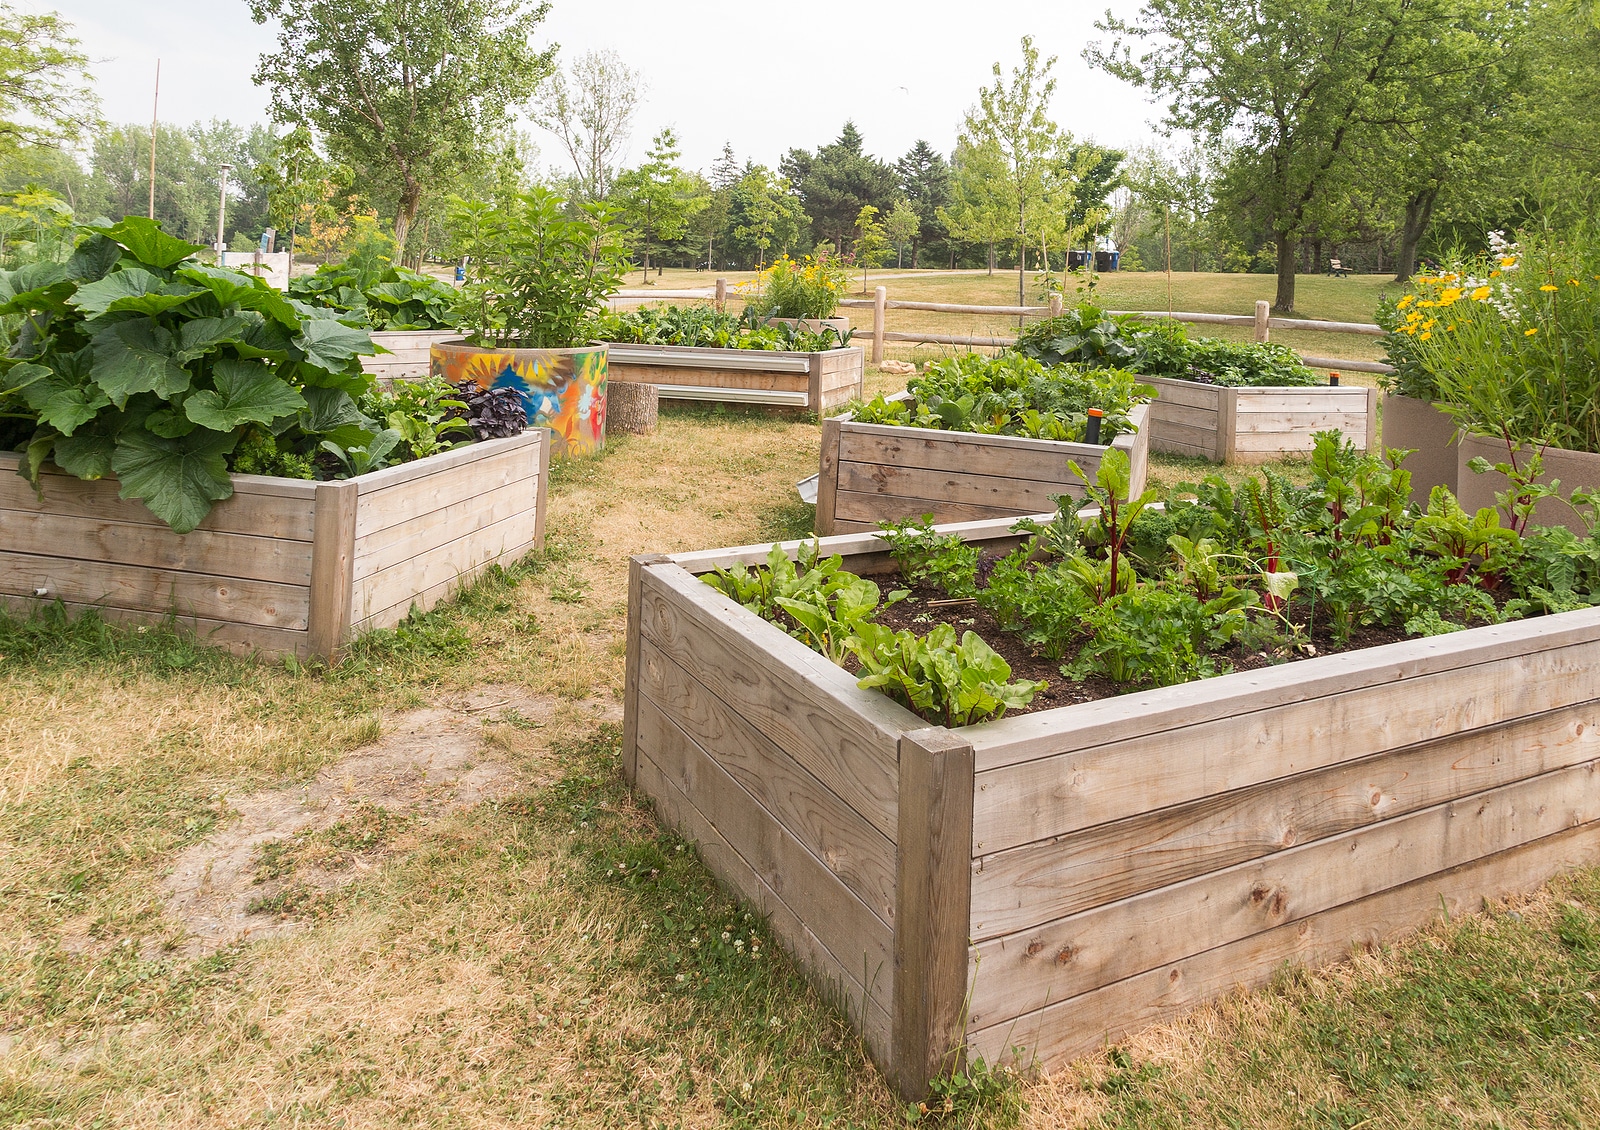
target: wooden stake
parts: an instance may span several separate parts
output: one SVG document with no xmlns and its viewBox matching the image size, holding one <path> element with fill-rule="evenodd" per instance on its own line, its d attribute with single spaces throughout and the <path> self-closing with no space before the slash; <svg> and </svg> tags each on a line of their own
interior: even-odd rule
<svg viewBox="0 0 1600 1130">
<path fill-rule="evenodd" d="M 156 135 L 158 120 L 159 93 L 160 59 L 158 58 L 156 67 L 155 88 L 153 103 L 151 135 L 149 177 L 149 202 L 148 219 L 155 220 Z"/>
</svg>

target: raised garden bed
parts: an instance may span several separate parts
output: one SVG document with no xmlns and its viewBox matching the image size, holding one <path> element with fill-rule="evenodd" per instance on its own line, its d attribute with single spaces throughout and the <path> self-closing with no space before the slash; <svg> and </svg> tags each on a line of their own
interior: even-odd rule
<svg viewBox="0 0 1600 1130">
<path fill-rule="evenodd" d="M 432 346 L 441 342 L 458 340 L 461 336 L 458 330 L 375 331 L 371 333 L 372 341 L 390 352 L 361 358 L 362 369 L 382 381 L 423 378 L 430 374 L 430 352 Z"/>
<path fill-rule="evenodd" d="M 1083 483 L 1067 466 L 1071 459 L 1092 477 L 1109 447 L 1075 442 L 857 422 L 848 414 L 823 421 L 815 529 L 821 535 L 876 529 L 880 522 L 932 515 L 937 523 L 1029 514 L 1051 509 L 1053 495 L 1083 496 Z M 1127 452 L 1132 470 L 1131 492 L 1136 495 L 1144 489 L 1150 440 L 1146 422 L 1150 406 L 1140 404 L 1128 414 L 1137 430 L 1116 436 L 1110 447 Z"/>
<path fill-rule="evenodd" d="M 610 380 L 657 385 L 661 398 L 765 405 L 807 410 L 819 415 L 863 396 L 863 351 L 856 346 L 811 353 L 673 346 L 611 344 L 608 348 Z"/>
<path fill-rule="evenodd" d="M 1162 377 L 1141 378 L 1159 390 L 1150 412 L 1150 445 L 1159 452 L 1202 457 L 1217 463 L 1259 463 L 1312 451 L 1316 431 L 1339 430 L 1362 451 L 1376 450 L 1377 389 L 1349 386 L 1286 387 L 1228 387 Z"/>
<path fill-rule="evenodd" d="M 323 482 L 233 474 L 233 496 L 215 504 L 196 530 L 179 536 L 138 501 L 120 499 L 115 479 L 89 481 L 46 471 L 40 498 L 17 472 L 19 455 L 0 451 L 0 600 L 17 609 L 57 598 L 72 612 L 93 608 L 114 619 L 154 620 L 171 614 L 192 625 L 201 638 L 239 653 L 329 658 L 360 631 L 393 626 L 416 607 L 426 610 L 492 564 L 509 564 L 542 544 L 550 443 L 546 430 L 534 428 L 512 438 L 489 440 L 346 480 Z"/>
<path fill-rule="evenodd" d="M 1382 397 L 1382 445 L 1385 450 L 1397 449 L 1412 451 L 1403 464 L 1412 475 L 1411 500 L 1424 508 L 1434 486 L 1444 486 L 1454 494 L 1458 491 L 1459 458 L 1457 436 L 1458 426 L 1453 418 L 1431 401 L 1386 392 Z"/>
<path fill-rule="evenodd" d="M 1264 985 L 1285 962 L 1315 965 L 1497 896 L 1534 887 L 1562 869 L 1600 859 L 1600 608 L 1476 628 L 951 729 L 930 725 L 696 577 L 714 568 L 766 559 L 765 545 L 633 560 L 630 570 L 624 744 L 624 771 L 729 885 L 763 909 L 775 934 L 848 1011 L 876 1058 L 903 1093 L 917 1096 L 956 1048 L 989 1060 L 1061 1062 L 1240 986 Z M 823 539 L 820 548 L 863 576 L 894 569 L 882 538 L 866 533 Z M 1018 542 L 1010 518 L 950 526 L 968 541 L 1006 549 Z"/>
</svg>

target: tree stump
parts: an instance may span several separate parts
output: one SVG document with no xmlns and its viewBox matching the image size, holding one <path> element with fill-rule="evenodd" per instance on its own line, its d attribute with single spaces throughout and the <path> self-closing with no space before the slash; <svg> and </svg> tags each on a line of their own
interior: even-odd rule
<svg viewBox="0 0 1600 1130">
<path fill-rule="evenodd" d="M 637 434 L 651 434 L 656 430 L 658 421 L 659 391 L 656 385 L 612 380 L 608 383 L 607 426 L 609 430 Z"/>
</svg>

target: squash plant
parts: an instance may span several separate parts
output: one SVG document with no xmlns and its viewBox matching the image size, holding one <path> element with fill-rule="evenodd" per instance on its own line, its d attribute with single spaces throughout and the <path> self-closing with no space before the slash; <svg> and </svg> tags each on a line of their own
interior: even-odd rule
<svg viewBox="0 0 1600 1130">
<path fill-rule="evenodd" d="M 168 235 L 154 221 L 130 217 L 108 226 L 89 226 L 67 262 L 35 264 L 0 274 L 0 315 L 20 316 L 20 327 L 0 365 L 0 444 L 23 452 L 20 472 L 37 486 L 46 461 L 84 480 L 116 475 L 123 498 L 139 499 L 177 533 L 193 531 L 214 503 L 232 495 L 228 458 L 248 431 L 272 438 L 291 432 L 349 447 L 362 445 L 373 435 L 353 398 L 372 387 L 357 359 L 376 351 L 367 333 L 284 297 L 257 278 L 201 264 L 193 256 L 203 248 Z"/>
</svg>

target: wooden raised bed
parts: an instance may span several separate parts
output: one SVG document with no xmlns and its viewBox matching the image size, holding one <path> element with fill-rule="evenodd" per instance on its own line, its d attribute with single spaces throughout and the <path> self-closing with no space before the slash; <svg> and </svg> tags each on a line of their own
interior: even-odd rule
<svg viewBox="0 0 1600 1130">
<path fill-rule="evenodd" d="M 815 353 L 617 344 L 607 347 L 610 380 L 657 385 L 662 399 L 713 401 L 803 409 L 821 415 L 828 410 L 862 398 L 864 374 L 863 351 L 855 346 Z"/>
<path fill-rule="evenodd" d="M 955 1048 L 986 1059 L 1057 1064 L 1241 986 L 1264 985 L 1285 962 L 1314 966 L 1500 895 L 1532 888 L 1562 870 L 1600 857 L 1600 608 L 1312 659 L 954 730 L 929 725 L 696 578 L 714 565 L 763 559 L 765 545 L 633 560 L 630 571 L 624 742 L 624 771 L 668 823 L 692 838 L 718 877 L 768 915 L 771 930 L 845 1008 L 894 1084 L 915 1098 Z M 889 568 L 880 539 L 863 534 L 822 540 L 854 572 Z M 1013 542 L 1008 519 L 947 527 L 990 545 Z"/>
<path fill-rule="evenodd" d="M 493 563 L 510 564 L 542 543 L 550 445 L 544 428 L 515 437 L 479 443 L 349 480 L 317 482 L 248 475 L 233 475 L 234 496 L 216 504 L 196 531 L 178 536 L 138 501 L 120 499 L 115 480 L 88 481 L 46 471 L 42 500 L 17 472 L 18 455 L 0 452 L 0 601 L 18 609 L 57 598 L 73 613 L 96 607 L 109 619 L 150 621 L 175 614 L 202 638 L 238 653 L 330 658 L 359 631 L 393 626 L 414 607 L 429 608 Z"/>
<path fill-rule="evenodd" d="M 1202 457 L 1217 463 L 1256 463 L 1272 461 L 1288 454 L 1309 453 L 1314 447 L 1313 433 L 1337 428 L 1362 451 L 1376 449 L 1377 390 L 1355 386 L 1233 388 L 1166 378 L 1141 378 L 1158 389 L 1158 397 L 1151 405 L 1150 444 L 1154 451 Z"/>
<path fill-rule="evenodd" d="M 1052 495 L 1084 496 L 1083 482 L 1067 467 L 1070 459 L 1092 478 L 1107 448 L 1100 445 L 908 427 L 859 423 L 848 415 L 824 420 L 814 529 L 820 535 L 876 529 L 881 521 L 914 518 L 930 512 L 939 523 L 1035 513 L 1053 509 Z M 1129 414 L 1138 431 L 1118 435 L 1111 445 L 1129 454 L 1134 495 L 1145 489 L 1149 444 L 1148 405 L 1139 405 Z"/>
<path fill-rule="evenodd" d="M 461 334 L 459 330 L 442 329 L 410 331 L 375 331 L 370 334 L 374 343 L 388 349 L 390 353 L 360 358 L 363 369 L 382 381 L 426 378 L 430 372 L 432 346 L 441 342 L 460 340 Z"/>
</svg>

